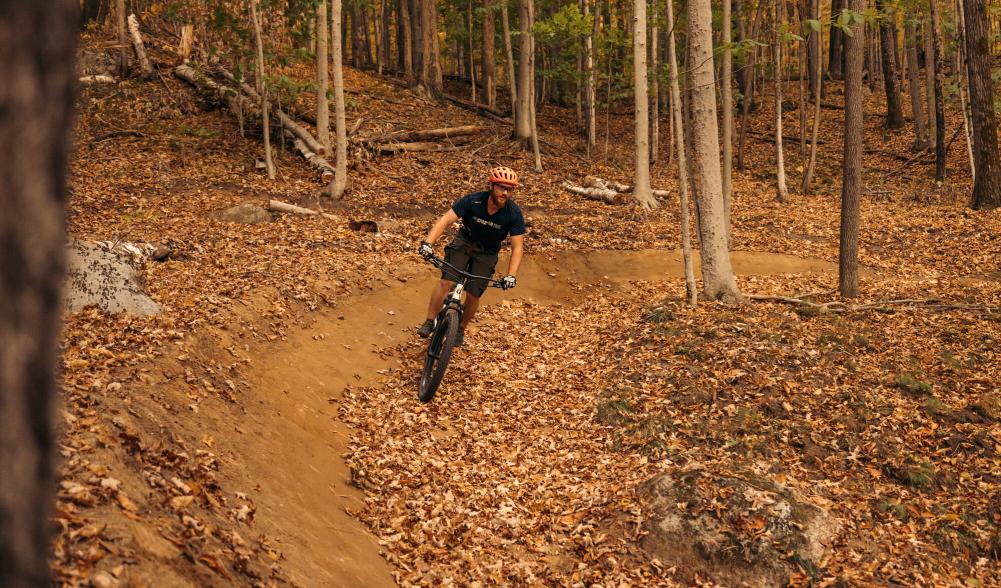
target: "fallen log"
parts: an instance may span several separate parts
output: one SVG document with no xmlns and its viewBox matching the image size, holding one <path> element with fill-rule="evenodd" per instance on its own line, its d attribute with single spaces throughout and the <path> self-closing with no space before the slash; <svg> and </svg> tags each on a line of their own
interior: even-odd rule
<svg viewBox="0 0 1001 588">
<path fill-rule="evenodd" d="M 749 132 L 748 134 L 757 139 L 764 142 L 775 143 L 775 137 L 773 134 L 769 134 L 754 132 Z M 788 143 L 795 143 L 799 141 L 799 137 L 792 137 L 783 135 L 782 140 Z M 817 141 L 817 145 L 825 144 L 826 141 L 818 138 Z"/>
<path fill-rule="evenodd" d="M 482 131 L 483 127 L 472 125 L 452 127 L 424 130 L 408 131 L 401 131 L 390 133 L 386 133 L 365 138 L 358 141 L 370 145 L 380 143 L 387 143 L 392 142 L 403 143 L 432 140 L 436 139 L 461 137 L 476 134 Z"/>
<path fill-rule="evenodd" d="M 610 190 L 621 193 L 633 193 L 633 187 L 610 180 L 605 180 L 599 177 L 591 176 L 586 176 L 584 182 L 585 187 L 592 188 L 596 188 L 604 190 Z M 662 198 L 666 198 L 670 196 L 670 192 L 666 190 L 652 189 L 651 191 L 654 196 Z"/>
<path fill-rule="evenodd" d="M 146 54 L 139 28 L 138 18 L 134 14 L 130 14 L 127 21 L 130 34 L 132 39 L 132 43 L 140 64 L 143 73 L 143 77 L 152 77 L 154 73 L 152 66 Z"/>
<path fill-rule="evenodd" d="M 114 77 L 109 75 L 99 74 L 97 75 L 93 75 L 83 76 L 79 78 L 79 82 L 84 85 L 107 84 L 113 84 L 117 83 Z"/>
<path fill-rule="evenodd" d="M 454 96 L 444 95 L 444 98 L 450 102 L 462 108 L 476 113 L 501 123 L 511 124 L 512 120 L 504 116 L 503 112 L 489 107 L 485 105 L 472 103 Z"/>
<path fill-rule="evenodd" d="M 589 188 L 576 185 L 566 181 L 562 185 L 563 188 L 572 193 L 578 194 L 590 199 L 595 200 L 614 205 L 622 204 L 627 200 L 624 194 L 608 188 L 589 187 Z"/>
<path fill-rule="evenodd" d="M 404 152 L 433 152 L 454 151 L 463 149 L 465 145 L 471 142 L 471 137 L 457 137 L 448 143 L 430 142 L 396 142 L 379 144 L 373 147 L 377 151 L 382 154 L 388 154 L 392 155 Z"/>
<path fill-rule="evenodd" d="M 241 112 L 252 111 L 256 109 L 256 105 L 252 104 L 251 101 L 233 89 L 223 85 L 205 76 L 200 76 L 196 70 L 187 64 L 181 64 L 174 69 L 175 76 L 187 82 L 196 88 L 211 90 L 217 98 L 229 105 L 230 109 L 236 116 L 240 116 Z"/>
<path fill-rule="evenodd" d="M 320 173 L 321 179 L 325 182 L 330 182 L 335 175 L 335 170 L 327 160 L 320 155 L 314 152 L 298 137 L 286 128 L 284 132 L 285 138 L 291 142 L 304 159 Z"/>
<path fill-rule="evenodd" d="M 294 205 L 277 200 L 271 199 L 268 204 L 268 208 L 273 211 L 289 213 L 307 216 L 314 216 L 318 215 L 331 220 L 339 221 L 343 220 L 342 218 L 331 214 L 320 212 L 307 208 Z"/>
</svg>

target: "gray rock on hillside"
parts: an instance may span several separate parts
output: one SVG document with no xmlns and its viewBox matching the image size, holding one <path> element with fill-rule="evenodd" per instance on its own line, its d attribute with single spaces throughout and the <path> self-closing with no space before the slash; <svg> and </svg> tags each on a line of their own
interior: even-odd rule
<svg viewBox="0 0 1001 588">
<path fill-rule="evenodd" d="M 641 542 L 643 549 L 666 566 L 677 566 L 679 578 L 691 581 L 697 575 L 725 586 L 785 587 L 794 573 L 801 572 L 808 576 L 817 575 L 838 530 L 838 525 L 825 510 L 796 497 L 791 490 L 755 474 L 743 474 L 739 477 L 713 474 L 700 468 L 656 476 L 639 487 L 639 496 L 649 516 L 644 530 L 648 533 Z"/>
<path fill-rule="evenodd" d="M 270 221 L 272 217 L 266 210 L 259 206 L 251 203 L 243 203 L 218 212 L 214 215 L 220 220 L 244 224 L 258 224 Z"/>
<path fill-rule="evenodd" d="M 161 309 L 144 291 L 141 264 L 134 254 L 120 250 L 109 250 L 102 245 L 70 238 L 67 247 L 67 273 L 64 285 L 64 304 L 69 311 L 76 311 L 91 305 L 95 305 L 105 311 L 114 314 L 123 312 L 139 316 L 159 314 Z"/>
</svg>

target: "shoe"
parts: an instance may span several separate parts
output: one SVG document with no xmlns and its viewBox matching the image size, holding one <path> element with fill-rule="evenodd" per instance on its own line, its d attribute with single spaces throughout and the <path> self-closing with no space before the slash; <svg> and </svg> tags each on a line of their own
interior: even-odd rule
<svg viewBox="0 0 1001 588">
<path fill-rule="evenodd" d="M 454 346 L 459 347 L 463 345 L 464 339 L 464 329 L 460 327 L 460 329 L 458 330 Z"/>
<path fill-rule="evenodd" d="M 435 326 L 433 319 L 428 319 L 418 328 L 417 333 L 420 337 L 425 338 L 429 337 L 433 331 Z"/>
</svg>

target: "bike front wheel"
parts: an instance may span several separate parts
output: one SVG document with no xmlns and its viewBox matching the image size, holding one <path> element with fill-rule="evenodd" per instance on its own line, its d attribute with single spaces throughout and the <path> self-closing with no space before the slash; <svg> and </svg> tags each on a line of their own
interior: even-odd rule
<svg viewBox="0 0 1001 588">
<path fill-rule="evenodd" d="M 431 402 L 440 384 L 448 365 L 457 336 L 460 320 L 458 312 L 454 309 L 448 309 L 445 314 L 433 332 L 430 339 L 419 385 L 418 398 L 423 403 Z"/>
</svg>

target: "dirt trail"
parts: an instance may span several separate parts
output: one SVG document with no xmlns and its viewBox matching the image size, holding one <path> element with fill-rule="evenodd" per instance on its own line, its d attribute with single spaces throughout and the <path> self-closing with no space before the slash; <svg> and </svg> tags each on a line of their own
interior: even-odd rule
<svg viewBox="0 0 1001 588">
<path fill-rule="evenodd" d="M 235 452 L 245 457 L 247 482 L 254 480 L 260 484 L 258 521 L 269 535 L 280 539 L 287 572 L 300 585 L 365 586 L 393 585 L 391 572 L 373 536 L 345 511 L 359 507 L 364 494 L 352 485 L 342 455 L 347 451 L 348 431 L 338 419 L 337 406 L 345 386 L 373 384 L 379 376 L 379 371 L 400 361 L 387 351 L 403 341 L 413 340 L 416 354 L 420 344 L 413 334 L 414 327 L 422 320 L 429 288 L 434 279 L 433 269 L 417 264 L 399 270 L 392 282 L 348 299 L 335 309 L 316 314 L 316 323 L 306 329 L 296 329 L 267 355 L 254 358 L 248 380 L 253 390 L 245 431 Z M 681 252 L 647 251 L 603 251 L 587 253 L 573 252 L 527 257 L 517 289 L 509 292 L 490 291 L 484 303 L 494 303 L 507 298 L 530 298 L 544 304 L 572 302 L 584 294 L 584 286 L 616 287 L 623 282 L 683 276 Z M 776 254 L 735 252 L 732 257 L 738 274 L 825 273 L 836 271 L 834 263 Z M 504 258 L 498 268 L 507 267 Z"/>
</svg>

